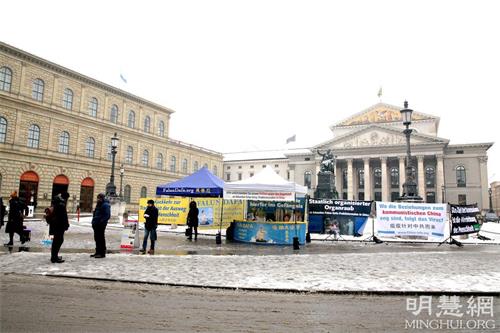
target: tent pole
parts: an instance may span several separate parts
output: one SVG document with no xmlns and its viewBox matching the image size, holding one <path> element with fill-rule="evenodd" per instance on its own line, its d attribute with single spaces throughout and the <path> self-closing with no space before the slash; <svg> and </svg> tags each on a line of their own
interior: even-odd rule
<svg viewBox="0 0 500 333">
<path fill-rule="evenodd" d="M 216 244 L 221 244 L 221 231 L 223 220 L 224 201 L 223 197 L 220 197 L 221 201 L 221 207 L 220 218 L 219 231 L 217 235 L 216 236 Z"/>
</svg>

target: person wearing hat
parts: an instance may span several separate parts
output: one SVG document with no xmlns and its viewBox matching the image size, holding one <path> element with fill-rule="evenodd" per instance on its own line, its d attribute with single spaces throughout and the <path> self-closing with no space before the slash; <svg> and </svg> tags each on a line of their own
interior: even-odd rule
<svg viewBox="0 0 500 333">
<path fill-rule="evenodd" d="M 58 256 L 59 251 L 64 241 L 64 233 L 69 227 L 68 217 L 66 207 L 66 203 L 69 196 L 68 192 L 63 192 L 54 197 L 52 204 L 54 208 L 53 215 L 54 213 L 54 217 L 52 221 L 49 226 L 49 234 L 53 235 L 53 240 L 51 250 L 51 263 L 63 263 L 65 260 Z"/>
<path fill-rule="evenodd" d="M 24 206 L 17 195 L 17 191 L 13 191 L 10 196 L 9 204 L 9 208 L 8 219 L 6 227 L 5 232 L 9 234 L 9 242 L 3 245 L 8 246 L 13 245 L 13 241 L 14 233 L 19 233 L 21 243 L 24 244 L 25 240 L 22 236 L 23 227 L 24 211 Z"/>
<path fill-rule="evenodd" d="M 96 207 L 93 213 L 92 223 L 92 227 L 94 231 L 94 239 L 96 244 L 96 248 L 95 253 L 91 255 L 91 257 L 98 258 L 104 258 L 106 255 L 106 251 L 105 230 L 108 222 L 111 216 L 111 211 L 109 201 L 105 197 L 105 193 L 99 193 L 97 196 L 97 202 Z"/>
<path fill-rule="evenodd" d="M 154 205 L 154 201 L 150 199 L 147 202 L 147 207 L 144 214 L 145 219 L 144 230 L 144 236 L 143 245 L 141 250 L 141 254 L 146 252 L 148 237 L 150 237 L 151 241 L 150 245 L 150 249 L 147 254 L 154 254 L 154 250 L 155 242 L 157 238 L 157 234 L 156 231 L 158 223 L 158 209 Z"/>
</svg>

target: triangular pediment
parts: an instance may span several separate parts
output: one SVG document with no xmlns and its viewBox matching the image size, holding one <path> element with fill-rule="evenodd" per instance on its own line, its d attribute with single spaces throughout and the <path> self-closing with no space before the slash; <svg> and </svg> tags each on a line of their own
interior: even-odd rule
<svg viewBox="0 0 500 333">
<path fill-rule="evenodd" d="M 355 126 L 358 125 L 390 123 L 396 122 L 401 124 L 401 117 L 400 110 L 403 108 L 392 105 L 383 103 L 379 103 L 354 115 L 332 126 L 333 127 Z M 429 120 L 438 120 L 437 117 L 414 111 L 412 115 L 412 121 Z"/>
<path fill-rule="evenodd" d="M 395 146 L 404 145 L 406 144 L 406 138 L 402 131 L 393 128 L 380 125 L 370 125 L 355 131 L 353 131 L 347 134 L 317 145 L 315 148 L 320 149 L 328 148 L 331 149 L 344 149 L 370 147 Z M 412 133 L 411 138 L 411 145 L 438 143 L 447 144 L 449 140 L 418 133 Z"/>
</svg>

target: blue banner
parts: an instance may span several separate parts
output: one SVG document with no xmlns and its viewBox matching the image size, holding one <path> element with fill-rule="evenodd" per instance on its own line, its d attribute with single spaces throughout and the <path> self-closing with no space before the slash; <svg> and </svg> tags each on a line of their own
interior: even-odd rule
<svg viewBox="0 0 500 333">
<path fill-rule="evenodd" d="M 246 222 L 238 222 L 234 222 L 234 240 L 243 242 L 261 244 L 286 245 L 293 245 L 293 237 L 298 237 L 300 244 L 305 244 L 306 232 L 306 223 L 302 222 L 292 223 Z"/>
</svg>

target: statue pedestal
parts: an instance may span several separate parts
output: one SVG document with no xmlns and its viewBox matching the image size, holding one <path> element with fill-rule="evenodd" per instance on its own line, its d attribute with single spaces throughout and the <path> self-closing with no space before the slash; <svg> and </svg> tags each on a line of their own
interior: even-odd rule
<svg viewBox="0 0 500 333">
<path fill-rule="evenodd" d="M 125 211 L 126 206 L 126 202 L 121 200 L 119 197 L 109 197 L 110 206 L 111 210 L 111 216 L 108 222 L 113 224 L 120 223 L 120 225 L 123 221 L 123 214 Z"/>
<path fill-rule="evenodd" d="M 318 174 L 318 184 L 316 190 L 314 194 L 315 198 L 336 199 L 338 198 L 338 194 L 335 187 L 335 175 L 330 171 L 320 171 Z"/>
</svg>

